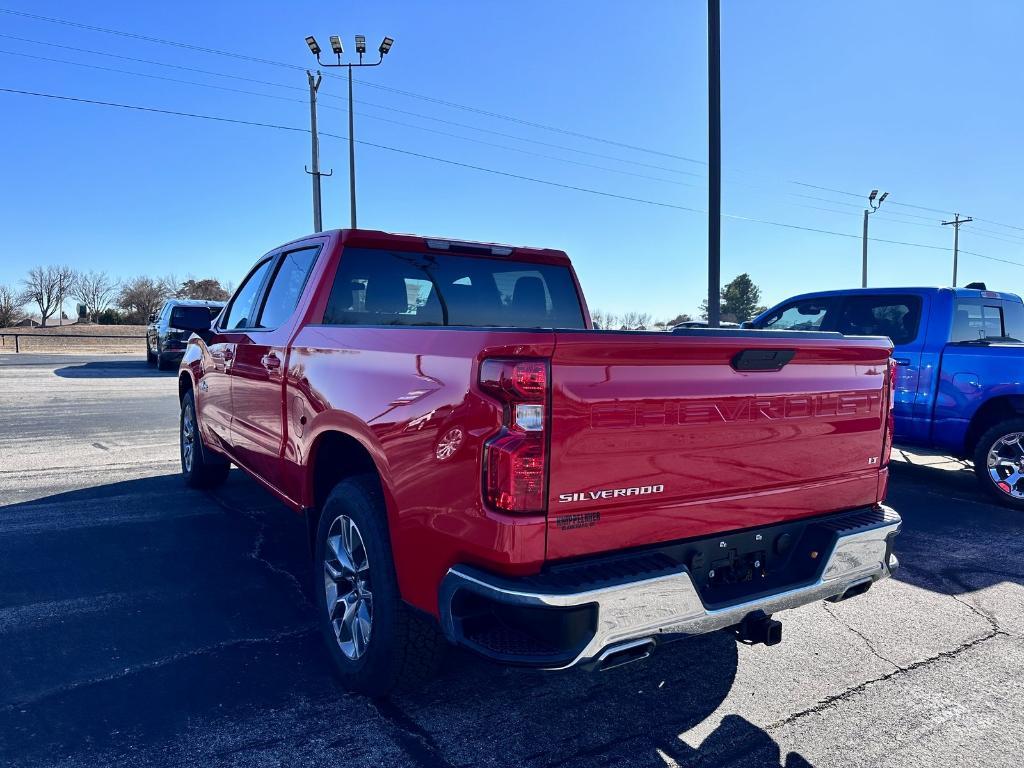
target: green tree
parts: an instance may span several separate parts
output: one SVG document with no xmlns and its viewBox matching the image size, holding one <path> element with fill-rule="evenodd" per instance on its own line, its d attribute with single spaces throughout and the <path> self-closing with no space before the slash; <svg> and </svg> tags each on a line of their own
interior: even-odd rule
<svg viewBox="0 0 1024 768">
<path fill-rule="evenodd" d="M 761 292 L 758 286 L 754 284 L 748 273 L 743 273 L 721 288 L 720 305 L 720 319 L 735 322 L 743 322 L 751 319 L 766 309 L 759 304 L 761 296 Z M 706 320 L 708 316 L 708 306 L 706 298 L 701 304 L 700 309 L 701 318 Z"/>
<path fill-rule="evenodd" d="M 748 273 L 742 273 L 722 288 L 721 305 L 723 315 L 727 314 L 735 316 L 735 322 L 742 322 L 754 318 L 760 299 L 760 290 L 753 282 Z"/>
</svg>

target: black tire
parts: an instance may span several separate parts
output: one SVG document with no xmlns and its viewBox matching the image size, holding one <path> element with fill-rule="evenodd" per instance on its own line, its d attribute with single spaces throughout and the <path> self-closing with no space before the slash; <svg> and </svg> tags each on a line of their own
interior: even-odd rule
<svg viewBox="0 0 1024 768">
<path fill-rule="evenodd" d="M 320 516 L 316 537 L 313 579 L 319 623 L 337 674 L 345 688 L 374 697 L 383 697 L 395 690 L 412 688 L 434 675 L 443 654 L 445 641 L 436 624 L 414 612 L 401 598 L 394 568 L 383 497 L 376 476 L 360 475 L 342 481 L 331 491 Z M 328 609 L 328 583 L 332 580 L 339 595 L 343 587 L 337 581 L 328 577 L 328 537 L 336 523 L 340 523 L 345 517 L 355 524 L 367 565 L 368 578 L 363 582 L 372 594 L 368 639 L 361 654 L 354 659 L 344 651 Z M 332 557 L 329 561 L 337 565 L 341 562 Z"/>
<path fill-rule="evenodd" d="M 230 463 L 220 455 L 205 448 L 198 425 L 193 393 L 189 390 L 182 399 L 179 426 L 179 441 L 182 475 L 186 485 L 195 488 L 210 488 L 223 483 L 227 478 L 230 468 Z M 185 445 L 191 442 L 191 454 L 187 458 Z M 187 435 L 187 431 L 191 436 L 191 441 Z"/>
<path fill-rule="evenodd" d="M 149 339 L 147 337 L 146 346 L 146 363 L 151 366 L 157 362 L 157 358 L 155 354 L 151 351 L 149 343 Z"/>
<path fill-rule="evenodd" d="M 988 464 L 988 456 L 997 443 L 1006 436 L 1018 433 L 1024 434 L 1024 418 L 1013 418 L 998 423 L 987 430 L 979 439 L 976 445 L 973 458 L 975 472 L 982 487 L 990 496 L 1003 505 L 1020 510 L 1024 510 L 1024 479 L 1016 481 L 1013 488 L 1020 496 L 1016 497 L 999 486 L 996 479 L 990 475 Z M 1024 467 L 1024 455 L 1015 455 L 1024 452 L 1024 445 L 1021 452 L 1008 448 L 1003 451 L 1008 459 L 1014 459 L 1019 469 Z"/>
<path fill-rule="evenodd" d="M 160 348 L 158 342 L 156 356 L 156 365 L 158 370 L 163 371 L 171 370 L 173 368 L 173 364 L 167 360 Z"/>
</svg>

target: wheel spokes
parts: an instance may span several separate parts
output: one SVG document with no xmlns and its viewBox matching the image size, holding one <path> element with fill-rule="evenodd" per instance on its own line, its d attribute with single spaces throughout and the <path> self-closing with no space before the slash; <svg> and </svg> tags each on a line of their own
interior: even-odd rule
<svg viewBox="0 0 1024 768">
<path fill-rule="evenodd" d="M 354 660 L 362 656 L 368 646 L 372 629 L 373 603 L 369 580 L 369 564 L 365 545 L 357 525 L 347 516 L 341 515 L 333 521 L 325 542 L 324 565 L 325 594 L 328 617 L 340 648 L 347 657 Z"/>
</svg>

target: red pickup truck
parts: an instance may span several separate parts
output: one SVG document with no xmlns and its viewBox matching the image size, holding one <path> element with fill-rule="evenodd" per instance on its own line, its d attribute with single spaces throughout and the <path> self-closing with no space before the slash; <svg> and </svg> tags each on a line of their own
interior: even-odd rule
<svg viewBox="0 0 1024 768">
<path fill-rule="evenodd" d="M 346 685 L 377 696 L 429 674 L 446 640 L 502 662 L 540 668 L 609 667 L 644 657 L 666 640 L 727 628 L 743 642 L 778 643 L 782 626 L 771 614 L 821 599 L 842 600 L 862 593 L 898 566 L 891 549 L 901 518 L 884 504 L 892 430 L 892 372 L 889 339 L 817 333 L 695 329 L 666 333 L 595 331 L 569 258 L 560 252 L 344 229 L 303 238 L 262 256 L 210 328 L 195 328 L 179 370 L 181 462 L 185 482 L 198 488 L 222 482 L 233 462 L 307 519 L 320 618 L 333 659 Z"/>
</svg>

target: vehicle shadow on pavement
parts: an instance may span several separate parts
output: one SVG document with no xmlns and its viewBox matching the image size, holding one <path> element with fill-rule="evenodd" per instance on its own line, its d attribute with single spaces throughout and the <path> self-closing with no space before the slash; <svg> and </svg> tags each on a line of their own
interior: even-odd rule
<svg viewBox="0 0 1024 768">
<path fill-rule="evenodd" d="M 730 691 L 738 668 L 734 638 L 720 632 L 663 646 L 650 659 L 603 673 L 546 673 L 500 667 L 453 648 L 438 678 L 420 690 L 377 703 L 341 690 L 334 680 L 315 621 L 304 523 L 235 470 L 224 488 L 210 494 L 186 489 L 174 474 L 74 490 L 0 508 L 0 765 L 51 765 L 281 764 L 537 766 L 665 765 L 667 758 L 686 765 L 807 766 L 798 754 L 784 757 L 768 732 L 737 716 L 728 716 L 700 746 L 690 746 L 679 737 L 715 713 Z"/>
<path fill-rule="evenodd" d="M 1024 513 L 991 502 L 979 487 L 972 469 L 953 471 L 894 462 L 891 466 L 892 477 L 887 501 L 903 516 L 903 527 L 894 547 L 902 565 L 895 575 L 899 580 L 921 588 L 952 595 L 973 592 L 1006 582 L 1024 585 L 1024 539 L 1020 535 L 1024 522 Z"/>
<path fill-rule="evenodd" d="M 114 360 L 110 361 L 93 361 L 61 367 L 54 370 L 54 374 L 60 377 L 77 379 L 88 378 L 110 378 L 163 377 L 174 375 L 177 371 L 158 371 L 155 366 L 150 366 L 143 360 Z"/>
</svg>

